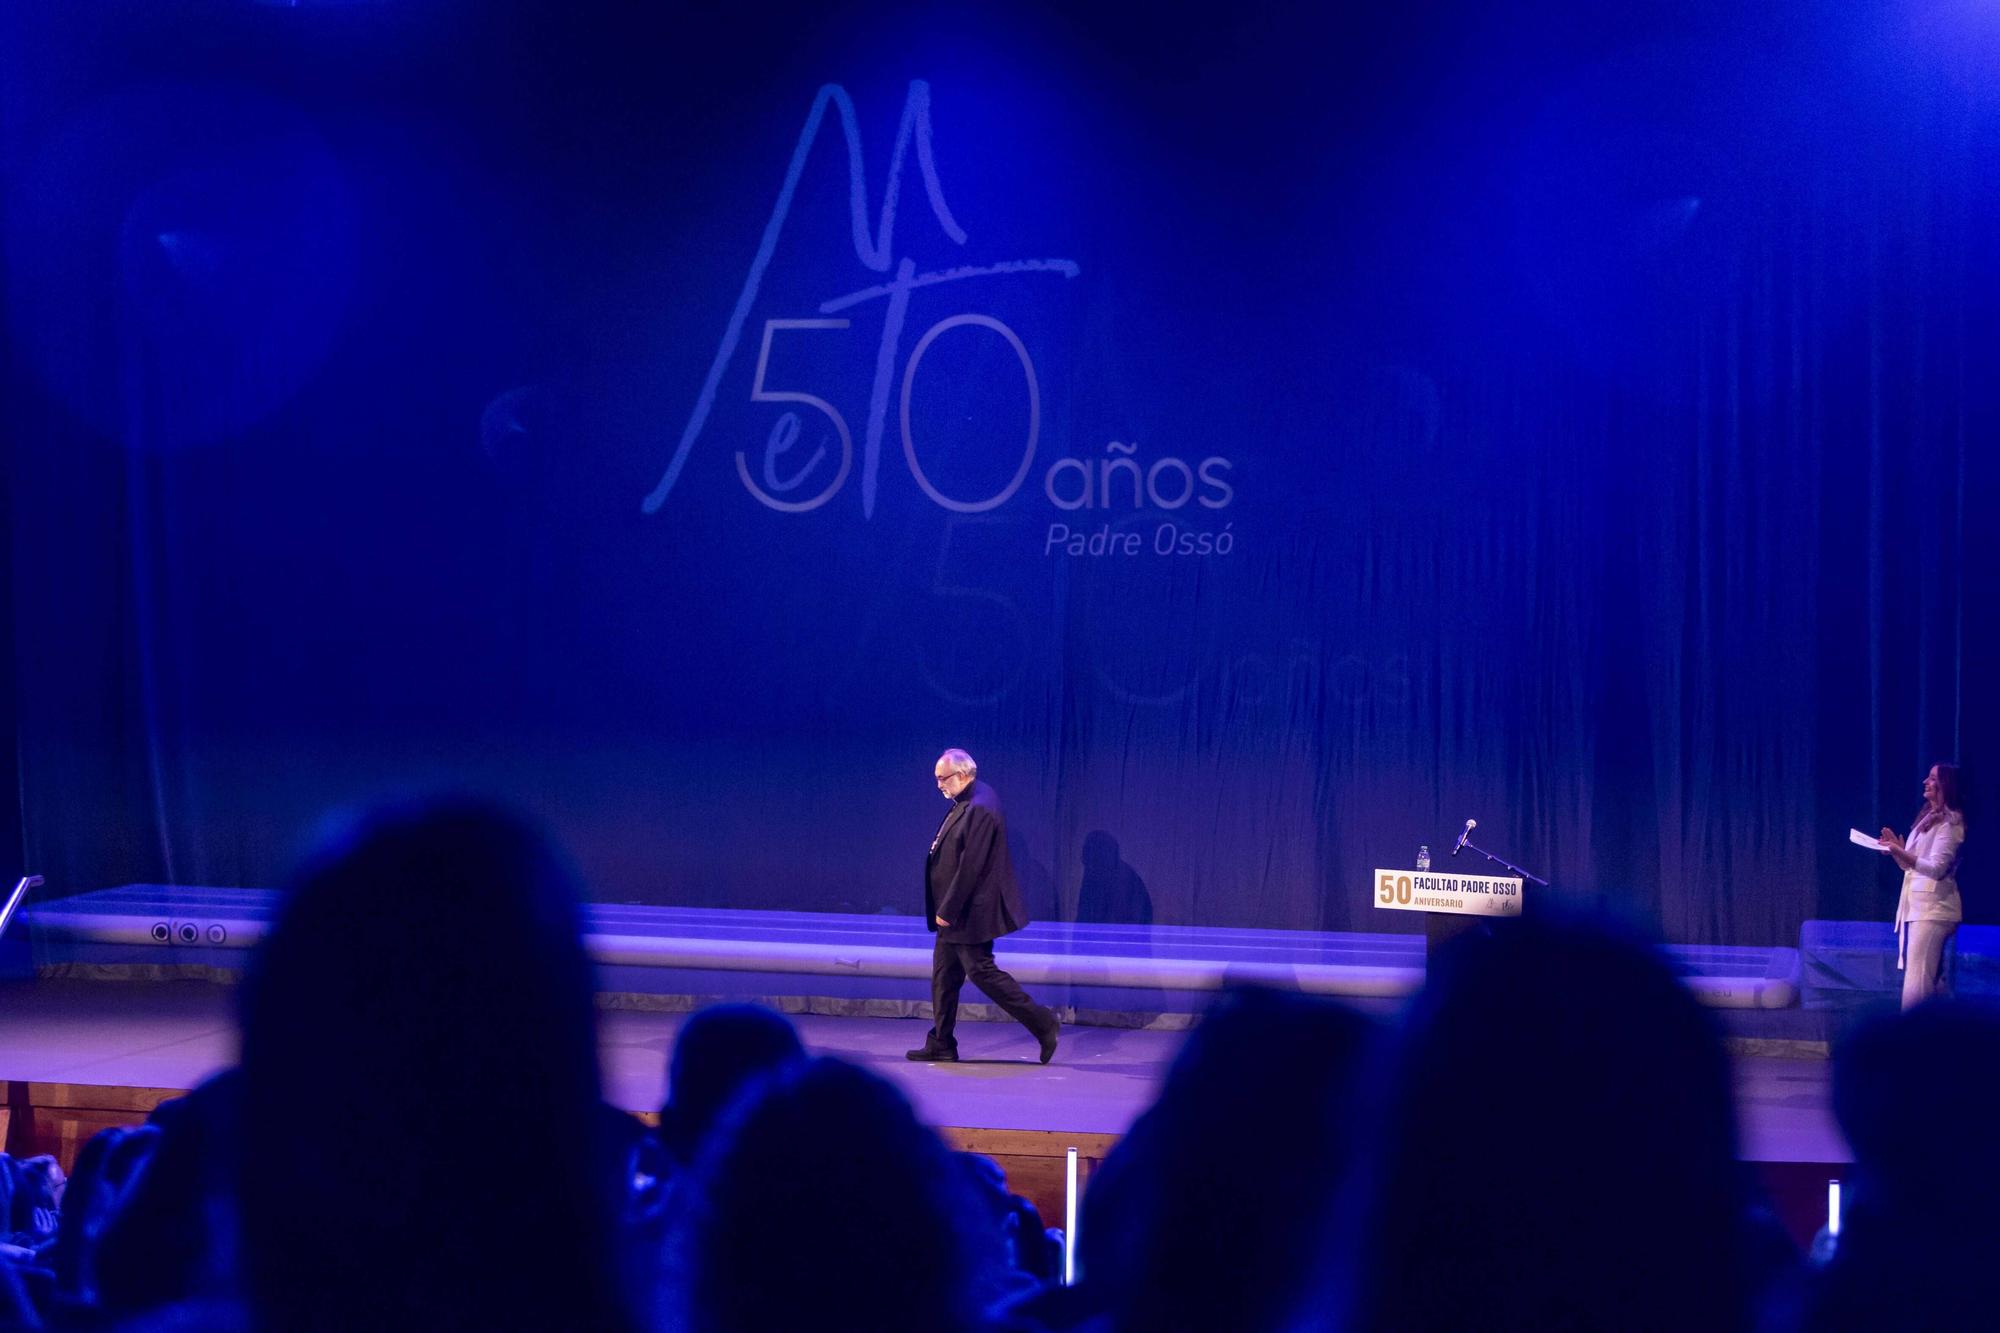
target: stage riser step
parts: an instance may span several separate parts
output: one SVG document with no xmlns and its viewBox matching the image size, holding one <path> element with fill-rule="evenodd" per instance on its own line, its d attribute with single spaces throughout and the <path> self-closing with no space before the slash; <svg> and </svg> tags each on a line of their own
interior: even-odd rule
<svg viewBox="0 0 2000 1333">
<path fill-rule="evenodd" d="M 1810 920 L 1801 928 L 1801 999 L 1807 1008 L 1848 1009 L 1893 1002 L 1900 994 L 1903 975 L 1897 964 L 1897 936 L 1890 922 Z M 1956 932 L 1947 952 L 1947 977 L 1953 991 L 1961 995 L 2000 997 L 2000 927 L 1965 925 Z"/>
<path fill-rule="evenodd" d="M 1329 996 L 1382 1000 L 1409 995 L 1425 976 L 1422 936 L 1038 922 L 1006 940 L 1001 949 L 1008 970 L 1031 989 L 1074 992 L 1092 1007 L 1119 1008 L 1096 1000 L 1136 993 L 1188 998 L 1151 1006 L 1163 1010 L 1195 1010 L 1203 997 L 1232 984 L 1261 984 Z M 867 994 L 901 996 L 910 982 L 929 983 L 933 938 L 914 917 L 741 911 L 592 904 L 587 910 L 587 948 L 601 968 L 629 975 L 650 970 L 653 982 L 613 988 L 678 994 L 692 980 L 730 972 L 760 976 L 755 993 L 834 994 L 858 987 Z M 40 968 L 172 964 L 228 970 L 265 934 L 278 897 L 273 891 L 133 885 L 40 904 L 29 916 Z M 1686 945 L 1668 950 L 1690 988 L 1704 1004 L 1719 1008 L 1783 1009 L 1798 1001 L 1799 954 L 1791 950 Z M 785 990 L 773 990 L 771 977 L 791 978 Z M 356 929 L 356 947 L 365 947 L 367 929 Z"/>
</svg>

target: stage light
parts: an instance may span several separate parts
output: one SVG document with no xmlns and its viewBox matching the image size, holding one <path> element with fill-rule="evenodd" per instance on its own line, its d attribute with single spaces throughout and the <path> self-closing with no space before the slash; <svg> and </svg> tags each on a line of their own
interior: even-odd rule
<svg viewBox="0 0 2000 1333">
<path fill-rule="evenodd" d="M 1829 1179 L 1828 1184 L 1828 1214 L 1826 1228 L 1828 1236 L 1838 1239 L 1841 1227 L 1841 1182 L 1837 1179 Z"/>
<path fill-rule="evenodd" d="M 1074 1146 L 1066 1149 L 1066 1187 L 1063 1253 L 1063 1285 L 1075 1285 L 1075 1256 L 1079 1209 L 1078 1186 L 1078 1151 Z"/>
</svg>

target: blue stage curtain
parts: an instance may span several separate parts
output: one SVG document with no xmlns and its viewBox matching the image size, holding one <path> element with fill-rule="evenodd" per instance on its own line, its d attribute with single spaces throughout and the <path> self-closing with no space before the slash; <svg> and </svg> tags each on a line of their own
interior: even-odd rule
<svg viewBox="0 0 2000 1333">
<path fill-rule="evenodd" d="M 1144 43 L 1055 4 L 933 22 L 834 5 L 646 25 L 594 4 L 283 14 L 248 5 L 91 24 L 62 5 L 20 4 L 0 24 L 11 573 L 25 862 L 61 891 L 136 881 L 270 885 L 326 809 L 408 789 L 470 788 L 516 801 L 553 826 L 605 900 L 912 913 L 937 806 L 929 764 L 949 744 L 970 749 L 1008 806 L 1016 864 L 1036 915 L 1300 929 L 1411 930 L 1416 920 L 1372 907 L 1369 871 L 1446 853 L 1458 828 L 1553 880 L 1552 897 L 1614 906 L 1681 942 L 1790 944 L 1807 917 L 1888 918 L 1895 878 L 1844 831 L 1908 822 L 1933 759 L 1991 768 L 1995 622 L 1997 109 L 1970 44 L 1831 21 L 1801 0 L 1769 20 L 1693 15 L 1680 29 L 1561 4 L 1497 27 L 1476 5 L 1343 26 L 1333 15 L 1153 34 Z M 767 320 L 823 321 L 775 331 L 762 388 L 822 398 L 853 437 L 852 469 L 821 508 L 781 513 L 752 492 L 802 498 L 832 481 L 841 446 L 820 407 L 753 397 Z M 917 272 L 1015 263 L 1016 271 L 918 288 L 884 355 L 885 284 L 905 257 Z M 1018 493 L 978 513 L 939 504 L 1004 488 L 1029 430 L 1022 356 L 1036 376 L 1039 442 Z M 879 206 L 902 116 L 930 136 L 904 154 L 894 236 L 882 247 Z M 753 298 L 744 292 L 779 197 L 792 203 Z M 822 116 L 791 196 L 780 189 L 814 107 Z M 868 193 L 850 217 L 847 111 Z M 803 56 L 774 64 L 761 40 L 776 22 Z M 903 458 L 904 380 L 923 476 Z"/>
</svg>

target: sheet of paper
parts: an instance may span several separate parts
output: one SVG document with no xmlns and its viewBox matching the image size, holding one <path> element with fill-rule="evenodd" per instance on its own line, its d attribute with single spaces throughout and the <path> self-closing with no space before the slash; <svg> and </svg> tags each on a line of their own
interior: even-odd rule
<svg viewBox="0 0 2000 1333">
<path fill-rule="evenodd" d="M 1878 851 L 1883 851 L 1887 849 L 1885 844 L 1878 839 L 1868 835 L 1857 829 L 1851 828 L 1848 836 L 1850 841 L 1856 845 Z"/>
</svg>

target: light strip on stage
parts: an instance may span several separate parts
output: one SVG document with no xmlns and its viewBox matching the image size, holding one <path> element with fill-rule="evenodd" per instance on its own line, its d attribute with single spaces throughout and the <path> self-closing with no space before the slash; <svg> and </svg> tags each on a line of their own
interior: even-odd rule
<svg viewBox="0 0 2000 1333">
<path fill-rule="evenodd" d="M 1828 1184 L 1828 1207 L 1827 1230 L 1829 1236 L 1838 1239 L 1841 1227 L 1841 1182 L 1837 1179 L 1829 1179 Z"/>
<path fill-rule="evenodd" d="M 1065 1179 L 1066 1183 L 1063 1267 L 1063 1285 L 1074 1285 L 1076 1243 L 1079 1207 L 1078 1188 L 1078 1149 L 1070 1146 L 1066 1151 Z"/>
</svg>

